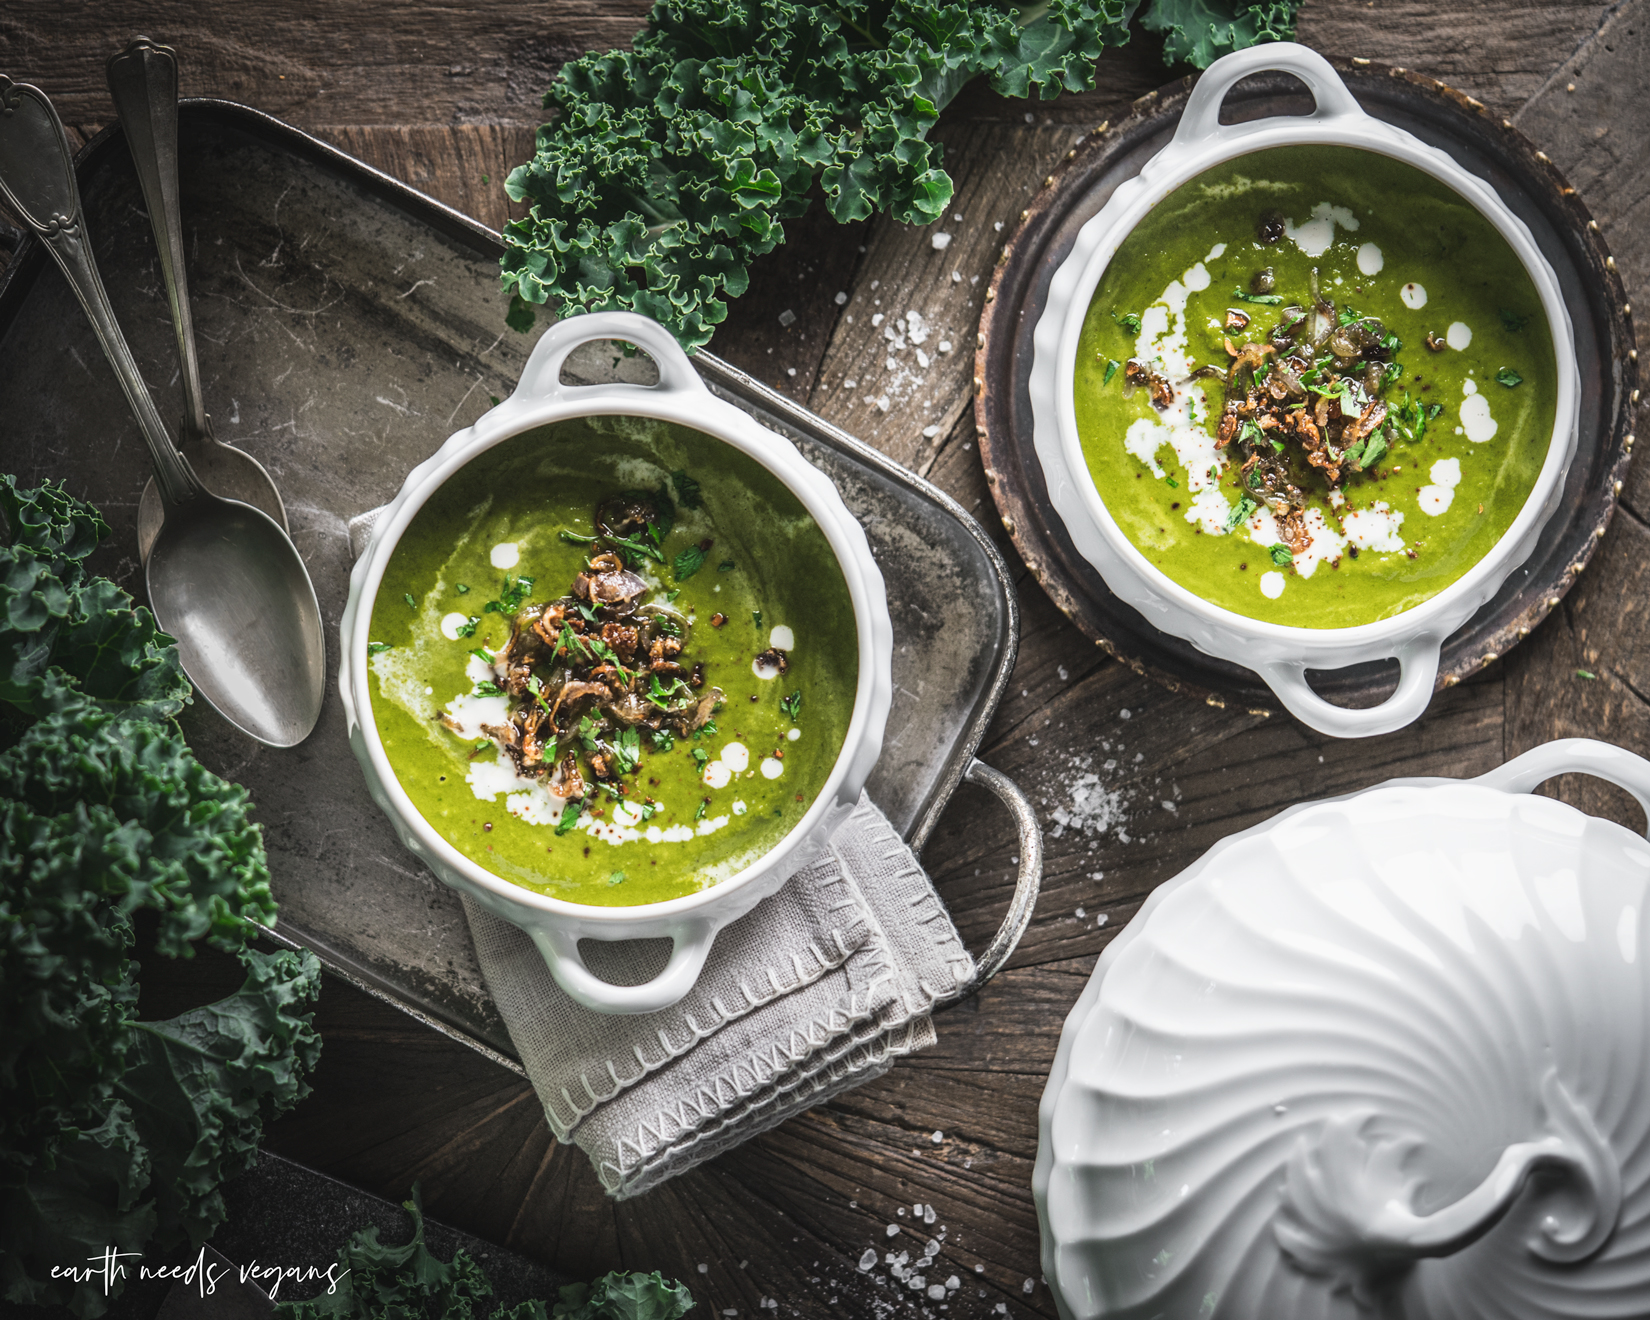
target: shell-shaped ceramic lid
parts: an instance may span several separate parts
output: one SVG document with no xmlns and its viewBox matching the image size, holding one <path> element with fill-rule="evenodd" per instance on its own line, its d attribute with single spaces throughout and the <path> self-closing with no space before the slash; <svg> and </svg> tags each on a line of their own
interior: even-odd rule
<svg viewBox="0 0 1650 1320">
<path fill-rule="evenodd" d="M 1068 1021 L 1044 1103 L 1036 1188 L 1044 1227 L 1044 1269 L 1066 1317 L 1454 1317 L 1623 1317 L 1650 1314 L 1650 974 L 1646 924 L 1650 845 L 1627 830 L 1525 790 L 1560 770 L 1586 768 L 1650 795 L 1650 764 L 1613 748 L 1573 741 L 1540 748 L 1481 781 L 1405 781 L 1297 809 L 1222 844 L 1160 892 L 1111 945 Z"/>
</svg>

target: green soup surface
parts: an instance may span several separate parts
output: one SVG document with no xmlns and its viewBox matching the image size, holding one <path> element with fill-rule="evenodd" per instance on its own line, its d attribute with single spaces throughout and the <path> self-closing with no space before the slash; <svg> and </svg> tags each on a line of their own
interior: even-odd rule
<svg viewBox="0 0 1650 1320">
<path fill-rule="evenodd" d="M 794 495 L 765 468 L 720 440 L 686 427 L 629 416 L 591 416 L 525 432 L 479 455 L 449 479 L 418 512 L 394 549 L 372 609 L 370 668 L 373 718 L 399 782 L 424 818 L 468 859 L 519 886 L 572 902 L 608 906 L 649 904 L 699 891 L 744 869 L 782 840 L 814 802 L 838 758 L 852 713 L 858 680 L 856 624 L 847 584 L 823 532 Z M 601 602 L 569 592 L 603 552 L 622 556 L 640 607 L 679 619 L 681 668 L 698 681 L 649 673 L 645 649 L 618 667 L 634 707 L 656 725 L 667 707 L 676 722 L 659 732 L 603 715 L 614 703 L 584 697 L 582 724 L 568 728 L 553 756 L 582 770 L 583 792 L 565 800 L 548 765 L 525 772 L 496 737 L 506 719 L 520 723 L 535 701 L 566 725 L 573 706 L 554 702 L 568 673 L 542 666 L 527 679 L 533 690 L 511 695 L 509 667 L 497 663 L 514 635 L 560 598 L 584 638 L 551 653 L 564 657 L 600 644 Z M 652 554 L 595 540 L 597 506 L 629 491 L 651 492 L 668 512 Z M 718 689 L 722 700 L 706 722 L 695 728 L 691 710 Z M 591 770 L 600 763 L 613 771 L 604 783 Z"/>
<path fill-rule="evenodd" d="M 1462 576 L 1492 548 L 1524 506 L 1549 450 L 1555 419 L 1557 376 L 1552 334 L 1535 287 L 1508 242 L 1457 193 L 1403 162 L 1349 147 L 1293 147 L 1259 151 L 1213 168 L 1170 193 L 1127 237 L 1103 274 L 1085 318 L 1075 369 L 1075 416 L 1088 469 L 1107 508 L 1130 541 L 1172 580 L 1214 604 L 1267 622 L 1315 628 L 1349 627 L 1386 618 L 1426 601 Z"/>
</svg>

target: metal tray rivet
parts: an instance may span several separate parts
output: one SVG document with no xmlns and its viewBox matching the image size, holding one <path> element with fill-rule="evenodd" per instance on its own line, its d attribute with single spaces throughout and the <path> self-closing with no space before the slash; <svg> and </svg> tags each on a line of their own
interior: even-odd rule
<svg viewBox="0 0 1650 1320">
<path fill-rule="evenodd" d="M 1011 248 L 1007 245 L 1000 251 L 996 265 L 1001 266 L 1006 265 L 1010 256 Z"/>
<path fill-rule="evenodd" d="M 988 484 L 995 484 L 998 479 L 996 472 L 990 468 L 984 468 L 984 474 Z"/>
<path fill-rule="evenodd" d="M 1012 519 L 1005 516 L 1002 521 L 1005 529 L 1012 537 L 1015 533 L 1015 525 Z"/>
<path fill-rule="evenodd" d="M 1561 196 L 1568 197 L 1573 197 L 1575 194 L 1575 190 L 1573 187 L 1566 185 L 1560 189 Z"/>
<path fill-rule="evenodd" d="M 1632 314 L 1632 305 L 1629 303 L 1623 305 L 1622 312 L 1624 318 L 1630 318 Z"/>
<path fill-rule="evenodd" d="M 1068 160 L 1074 159 L 1077 153 L 1076 147 L 1072 147 L 1067 153 L 1066 158 Z"/>
<path fill-rule="evenodd" d="M 1636 349 L 1630 349 L 1628 354 L 1629 361 L 1636 362 L 1637 360 L 1637 354 Z"/>
<path fill-rule="evenodd" d="M 1512 121 L 1506 118 L 1503 118 L 1502 122 L 1504 129 L 1511 129 L 1514 127 Z"/>
<path fill-rule="evenodd" d="M 1049 188 L 1053 187 L 1056 181 L 1055 175 L 1051 174 L 1045 178 L 1043 185 L 1044 188 Z"/>
<path fill-rule="evenodd" d="M 1623 486 L 1623 482 L 1619 480 L 1613 481 L 1613 493 L 1618 495 L 1622 492 Z"/>
<path fill-rule="evenodd" d="M 1361 67 L 1367 67 L 1371 62 L 1369 59 L 1360 57 L 1352 57 L 1351 62 L 1355 65 Z"/>
<path fill-rule="evenodd" d="M 987 290 L 984 300 L 987 303 L 994 302 L 996 291 L 994 286 Z"/>
<path fill-rule="evenodd" d="M 1521 639 L 1529 637 L 1530 629 L 1526 626 L 1518 628 L 1518 635 Z"/>
<path fill-rule="evenodd" d="M 1607 269 L 1613 271 L 1617 268 L 1613 256 L 1606 256 L 1605 263 Z"/>
<path fill-rule="evenodd" d="M 1020 213 L 1019 220 L 1022 225 L 1029 217 L 1029 208 L 1024 210 Z"/>
<path fill-rule="evenodd" d="M 974 379 L 974 389 L 976 394 L 983 394 L 984 390 L 984 382 L 982 376 L 976 375 Z"/>
<path fill-rule="evenodd" d="M 1556 608 L 1560 604 L 1559 597 L 1554 596 L 1549 598 L 1547 602 L 1547 606 L 1549 610 Z"/>
<path fill-rule="evenodd" d="M 983 349 L 985 346 L 985 335 L 982 333 L 977 333 L 977 349 Z"/>
<path fill-rule="evenodd" d="M 1587 226 L 1588 230 L 1595 233 L 1599 231 L 1599 227 L 1597 223 L 1596 219 L 1590 219 Z"/>
<path fill-rule="evenodd" d="M 1105 133 L 1109 127 L 1109 119 L 1102 122 L 1097 128 L 1093 130 L 1093 135 L 1099 135 Z"/>
<path fill-rule="evenodd" d="M 985 427 L 981 426 L 976 426 L 976 434 L 979 439 L 983 439 L 987 438 L 987 432 Z"/>
<path fill-rule="evenodd" d="M 1485 653 L 1480 662 L 1482 665 L 1487 665 L 1497 660 L 1499 656 L 1497 652 L 1492 651 Z"/>
<path fill-rule="evenodd" d="M 1466 97 L 1466 103 L 1478 111 L 1482 111 L 1484 107 L 1483 103 L 1474 98 Z"/>
<path fill-rule="evenodd" d="M 1594 530 L 1594 537 L 1601 540 L 1605 534 L 1605 528 L 1599 527 Z"/>
<path fill-rule="evenodd" d="M 1543 151 L 1537 151 L 1535 154 L 1536 158 L 1545 164 L 1551 164 L 1550 159 Z"/>
<path fill-rule="evenodd" d="M 1459 676 L 1455 675 L 1450 675 L 1445 678 L 1444 683 L 1445 687 L 1452 687 L 1458 684 L 1460 680 Z"/>
</svg>

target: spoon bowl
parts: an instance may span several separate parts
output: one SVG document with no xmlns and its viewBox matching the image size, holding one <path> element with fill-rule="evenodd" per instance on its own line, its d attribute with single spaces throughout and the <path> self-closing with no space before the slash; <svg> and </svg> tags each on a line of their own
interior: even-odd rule
<svg viewBox="0 0 1650 1320">
<path fill-rule="evenodd" d="M 317 694 L 325 688 L 325 647 L 318 605 L 312 589 L 305 593 L 293 589 L 299 579 L 309 586 L 303 563 L 290 539 L 264 512 L 248 504 L 206 495 L 167 511 L 146 565 L 146 583 L 152 611 L 177 641 L 184 670 L 220 714 L 247 734 L 273 747 L 294 746 L 307 736 L 319 716 Z"/>
</svg>

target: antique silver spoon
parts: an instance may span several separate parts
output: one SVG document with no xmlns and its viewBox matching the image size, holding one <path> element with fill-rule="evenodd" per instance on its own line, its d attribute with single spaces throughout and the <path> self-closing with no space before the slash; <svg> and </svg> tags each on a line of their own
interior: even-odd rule
<svg viewBox="0 0 1650 1320">
<path fill-rule="evenodd" d="M 318 720 L 325 689 L 325 649 L 319 607 L 303 561 L 283 529 L 258 508 L 209 494 L 178 450 L 161 419 L 115 319 L 86 235 L 69 143 L 54 108 L 41 90 L 0 75 L 0 193 L 56 260 L 84 308 L 135 415 L 153 461 L 164 517 L 145 567 L 150 605 L 162 629 L 176 638 L 184 670 L 199 692 L 230 722 L 258 741 L 281 748 L 302 742 Z"/>
<path fill-rule="evenodd" d="M 204 405 L 187 284 L 178 193 L 178 150 L 177 63 L 174 50 L 139 36 L 106 64 L 109 87 L 136 169 L 160 254 L 161 270 L 178 342 L 185 412 L 178 446 L 208 491 L 260 508 L 285 530 L 289 530 L 282 497 L 267 471 L 254 457 L 216 438 Z M 146 561 L 164 517 L 157 483 L 151 478 L 140 496 L 137 524 L 140 557 Z"/>
</svg>

